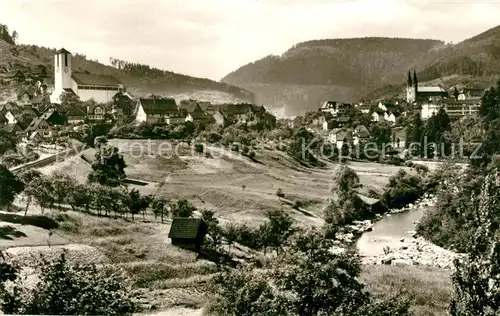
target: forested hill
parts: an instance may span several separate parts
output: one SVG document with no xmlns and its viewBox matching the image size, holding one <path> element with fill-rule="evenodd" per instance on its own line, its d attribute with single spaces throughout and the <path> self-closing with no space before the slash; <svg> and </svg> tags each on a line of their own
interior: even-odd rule
<svg viewBox="0 0 500 316">
<path fill-rule="evenodd" d="M 129 91 L 134 94 L 140 96 L 154 93 L 159 95 L 172 96 L 194 97 L 217 103 L 241 101 L 253 101 L 253 94 L 241 88 L 228 84 L 162 70 L 139 64 L 122 62 L 123 67 L 120 69 L 92 60 L 77 52 L 71 52 L 73 56 L 73 71 L 86 71 L 91 73 L 112 75 L 124 83 Z M 32 45 L 14 45 L 0 39 L 0 67 L 9 70 L 17 66 L 32 66 L 40 64 L 47 66 L 49 70 L 53 71 L 53 57 L 56 50 Z"/>
<path fill-rule="evenodd" d="M 280 108 L 284 107 L 285 114 L 292 115 L 303 113 L 308 110 L 318 108 L 323 100 L 355 101 L 366 96 L 380 98 L 398 94 L 405 84 L 408 70 L 415 68 L 422 82 L 447 77 L 458 83 L 463 79 L 492 83 L 496 74 L 500 72 L 499 62 L 500 48 L 500 30 L 498 27 L 457 44 L 447 44 L 437 40 L 373 37 L 345 39 L 329 39 L 309 41 L 297 44 L 280 56 L 272 55 L 244 66 L 224 77 L 221 81 L 240 86 L 255 93 L 257 101 Z"/>
</svg>

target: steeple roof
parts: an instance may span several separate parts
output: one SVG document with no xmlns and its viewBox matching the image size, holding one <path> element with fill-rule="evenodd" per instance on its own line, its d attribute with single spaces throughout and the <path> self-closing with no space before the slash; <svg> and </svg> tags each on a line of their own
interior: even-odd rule
<svg viewBox="0 0 500 316">
<path fill-rule="evenodd" d="M 72 54 L 64 48 L 59 49 L 57 52 L 56 50 L 56 54 Z"/>
</svg>

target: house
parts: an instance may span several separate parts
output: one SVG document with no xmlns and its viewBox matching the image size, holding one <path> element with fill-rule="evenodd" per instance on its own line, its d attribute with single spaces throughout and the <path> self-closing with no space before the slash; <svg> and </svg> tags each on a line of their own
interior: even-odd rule
<svg viewBox="0 0 500 316">
<path fill-rule="evenodd" d="M 38 117 L 32 121 L 30 125 L 26 128 L 25 132 L 28 139 L 33 138 L 35 134 L 33 133 L 37 133 L 44 138 L 48 138 L 53 136 L 54 132 L 54 131 L 50 124 L 42 117 Z"/>
<path fill-rule="evenodd" d="M 153 95 L 151 98 L 139 98 L 134 112 L 135 122 L 139 123 L 143 122 L 152 123 L 181 124 L 185 122 L 185 118 L 180 111 L 174 98 L 161 98 Z"/>
<path fill-rule="evenodd" d="M 355 145 L 361 142 L 364 142 L 369 140 L 370 138 L 370 133 L 365 125 L 361 124 L 359 126 L 358 124 L 354 130 L 354 143 Z"/>
<path fill-rule="evenodd" d="M 178 217 L 173 219 L 171 227 L 168 236 L 171 239 L 172 245 L 194 250 L 200 253 L 204 238 L 207 232 L 207 226 L 204 221 L 200 218 L 182 218 Z"/>
<path fill-rule="evenodd" d="M 183 108 L 186 112 L 185 122 L 200 123 L 205 124 L 209 122 L 211 117 L 205 112 L 202 110 L 201 106 L 197 103 L 186 105 Z"/>
<path fill-rule="evenodd" d="M 238 123 L 246 123 L 251 122 L 257 119 L 257 113 L 260 109 L 251 104 L 245 103 L 238 104 L 225 104 L 219 105 L 219 109 L 225 116 L 229 124 Z"/>
<path fill-rule="evenodd" d="M 94 122 L 101 122 L 106 120 L 107 118 L 106 113 L 107 115 L 107 110 L 106 108 L 103 104 L 91 103 L 87 105 L 86 112 L 86 116 L 89 121 Z"/>
<path fill-rule="evenodd" d="M 338 102 L 336 101 L 325 101 L 322 105 L 320 109 L 321 112 L 327 112 L 333 115 L 334 116 L 336 116 L 338 109 Z"/>
<path fill-rule="evenodd" d="M 325 131 L 331 130 L 332 129 L 337 126 L 337 122 L 334 120 L 330 120 L 328 121 L 324 121 L 322 125 L 322 129 Z"/>
<path fill-rule="evenodd" d="M 381 109 L 377 107 L 377 108 L 374 109 L 371 115 L 371 121 L 374 122 L 383 122 L 384 120 L 384 116 L 385 112 Z"/>
<path fill-rule="evenodd" d="M 442 104 L 441 103 L 433 102 L 426 102 L 422 104 L 421 105 L 421 119 L 424 120 L 428 119 L 437 113 L 442 106 Z"/>
<path fill-rule="evenodd" d="M 329 112 L 320 112 L 316 114 L 312 121 L 312 125 L 319 126 L 324 126 L 324 123 L 332 120 L 333 119 L 333 115 Z"/>
<path fill-rule="evenodd" d="M 104 75 L 72 72 L 72 56 L 70 52 L 63 48 L 56 52 L 54 59 L 54 74 L 55 86 L 50 98 L 51 102 L 56 103 L 60 103 L 60 97 L 63 92 L 72 92 L 79 96 L 80 100 L 85 101 L 92 99 L 99 103 L 107 103 L 113 101 L 113 96 L 124 87 L 122 83 L 114 77 L 110 75 Z"/>
<path fill-rule="evenodd" d="M 369 113 L 371 109 L 371 105 L 368 103 L 361 103 L 357 105 L 356 108 L 358 110 L 364 114 L 368 114 Z"/>
<path fill-rule="evenodd" d="M 454 97 L 457 100 L 478 100 L 482 98 L 486 90 L 487 89 L 475 87 L 477 88 L 463 86 L 461 85 L 457 85 L 452 87 L 449 89 L 449 95 Z"/>
<path fill-rule="evenodd" d="M 387 122 L 392 125 L 394 125 L 396 122 L 396 117 L 393 112 L 387 111 L 385 113 L 384 111 L 384 116 L 383 120 Z"/>
<path fill-rule="evenodd" d="M 353 140 L 353 131 L 351 130 L 340 128 L 334 128 L 329 134 L 328 141 L 334 144 L 335 144 L 338 149 L 341 149 L 345 142 L 350 142 L 348 141 Z"/>
<path fill-rule="evenodd" d="M 384 212 L 385 208 L 382 202 L 378 199 L 372 198 L 362 194 L 358 193 L 357 194 L 357 195 L 363 203 L 367 212 L 374 214 L 379 214 Z"/>
<path fill-rule="evenodd" d="M 18 115 L 19 114 L 17 108 L 16 110 L 12 109 L 7 109 L 3 111 L 2 112 L 2 113 L 8 121 L 8 124 L 16 124 Z"/>
<path fill-rule="evenodd" d="M 4 84 L 13 83 L 21 83 L 25 81 L 25 76 L 22 71 L 21 72 L 18 68 L 17 70 L 12 70 L 4 73 L 0 73 L 0 81 L 4 83 Z"/>
<path fill-rule="evenodd" d="M 66 114 L 66 120 L 68 124 L 76 124 L 83 123 L 85 120 L 87 116 L 85 111 L 83 109 L 77 107 L 70 109 Z"/>
<path fill-rule="evenodd" d="M 230 125 L 230 122 L 226 116 L 221 110 L 217 110 L 213 116 L 214 119 L 216 124 L 219 126 L 223 126 L 224 127 Z"/>
<path fill-rule="evenodd" d="M 344 127 L 346 125 L 351 122 L 351 118 L 347 116 L 339 116 L 333 120 L 333 123 L 334 127 Z"/>
<path fill-rule="evenodd" d="M 40 116 L 40 118 L 42 118 L 50 124 L 48 125 L 64 125 L 66 122 L 66 112 L 57 105 L 55 104 L 51 104 L 45 108 Z"/>
<path fill-rule="evenodd" d="M 450 118 L 459 118 L 468 115 L 473 115 L 478 112 L 481 105 L 481 99 L 463 99 L 459 100 L 451 98 L 443 102 L 444 109 Z"/>
</svg>

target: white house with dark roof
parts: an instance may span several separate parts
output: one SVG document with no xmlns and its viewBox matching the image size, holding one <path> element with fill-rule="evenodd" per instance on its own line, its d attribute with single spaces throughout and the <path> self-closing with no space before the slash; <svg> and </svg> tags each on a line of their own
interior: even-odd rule
<svg viewBox="0 0 500 316">
<path fill-rule="evenodd" d="M 73 93 L 79 96 L 82 101 L 86 101 L 92 99 L 99 103 L 103 103 L 112 102 L 115 94 L 123 90 L 123 84 L 113 76 L 109 75 L 104 75 L 72 72 L 72 60 L 70 52 L 62 48 L 55 53 L 54 60 L 54 75 L 55 83 L 54 90 L 50 98 L 52 103 L 60 103 L 60 95 L 64 92 Z"/>
<path fill-rule="evenodd" d="M 141 122 L 154 123 L 179 124 L 184 123 L 186 117 L 179 109 L 174 98 L 162 98 L 155 96 L 148 98 L 140 98 L 138 99 L 134 113 L 136 123 L 143 123 Z"/>
</svg>

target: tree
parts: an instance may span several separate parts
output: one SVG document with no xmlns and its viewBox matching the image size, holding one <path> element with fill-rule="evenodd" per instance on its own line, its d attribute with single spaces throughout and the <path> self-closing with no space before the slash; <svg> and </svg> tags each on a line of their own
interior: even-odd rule
<svg viewBox="0 0 500 316">
<path fill-rule="evenodd" d="M 293 227 L 294 221 L 289 215 L 284 212 L 280 210 L 281 211 L 270 211 L 266 213 L 266 217 L 268 221 L 266 228 L 261 230 L 268 232 L 263 234 L 266 235 L 266 246 L 274 247 L 277 253 L 279 253 L 287 239 L 295 233 L 295 229 Z"/>
<path fill-rule="evenodd" d="M 411 120 L 410 124 L 407 128 L 406 132 L 407 144 L 406 142 L 407 147 L 413 150 L 412 155 L 418 155 L 420 154 L 423 132 L 423 123 L 421 118 L 420 111 L 417 111 L 413 116 Z"/>
<path fill-rule="evenodd" d="M 184 199 L 182 200 L 178 200 L 176 204 L 174 206 L 172 210 L 172 213 L 173 217 L 191 217 L 196 209 L 190 202 Z"/>
<path fill-rule="evenodd" d="M 0 207 L 9 206 L 14 200 L 17 194 L 21 193 L 24 188 L 23 182 L 18 179 L 11 171 L 4 166 L 0 164 Z"/>
<path fill-rule="evenodd" d="M 138 294 L 128 285 L 129 281 L 121 274 L 110 269 L 98 268 L 94 265 L 71 265 L 66 258 L 66 254 L 64 253 L 57 259 L 52 261 L 41 257 L 34 266 L 38 280 L 34 285 L 18 279 L 14 288 L 5 294 L 2 309 L 4 313 L 9 314 L 81 315 L 131 315 L 139 310 L 139 306 L 135 302 Z"/>
<path fill-rule="evenodd" d="M 8 151 L 11 150 L 15 150 L 17 142 L 16 138 L 10 133 L 6 131 L 2 130 L 0 130 L 0 154 L 4 154 Z"/>
<path fill-rule="evenodd" d="M 129 211 L 132 215 L 132 220 L 134 220 L 134 215 L 143 212 L 143 219 L 145 219 L 145 211 L 151 202 L 151 197 L 147 196 L 141 196 L 140 192 L 135 189 L 130 190 L 125 198 L 124 202 Z"/>
<path fill-rule="evenodd" d="M 60 97 L 61 105 L 63 108 L 68 109 L 73 109 L 78 107 L 82 107 L 82 102 L 79 97 L 79 96 L 73 93 L 65 92 L 63 92 Z"/>
<path fill-rule="evenodd" d="M 10 281 L 15 281 L 17 277 L 19 272 L 19 268 L 16 266 L 7 261 L 5 256 L 4 253 L 0 252 L 0 302 L 1 304 L 4 300 L 6 295 L 9 293 L 5 291 L 5 282 Z"/>
<path fill-rule="evenodd" d="M 51 182 L 51 186 L 53 193 L 55 199 L 58 204 L 59 208 L 61 208 L 62 204 L 66 199 L 68 195 L 72 193 L 76 184 L 76 180 L 63 171 L 56 171 L 50 176 L 49 181 Z"/>
<path fill-rule="evenodd" d="M 100 144 L 96 149 L 96 160 L 92 164 L 92 171 L 89 173 L 88 178 L 89 182 L 96 182 L 105 185 L 114 187 L 120 185 L 126 176 L 124 170 L 126 166 L 123 156 L 118 153 L 118 148 L 110 146 L 106 144 Z"/>
<path fill-rule="evenodd" d="M 15 29 L 12 33 L 11 37 L 13 42 L 16 44 L 17 44 L 17 41 L 19 37 L 18 33 Z"/>
<path fill-rule="evenodd" d="M 24 189 L 23 193 L 25 197 L 24 201 L 26 204 L 25 211 L 24 215 L 26 215 L 30 205 L 34 198 L 37 190 L 36 180 L 39 180 L 42 176 L 40 171 L 33 169 L 29 168 L 21 171 L 18 176 L 19 180 L 24 183 Z"/>
<path fill-rule="evenodd" d="M 460 316 L 477 315 L 492 316 L 500 314 L 500 280 L 499 276 L 500 266 L 500 192 L 499 172 L 495 170 L 486 177 L 480 194 L 477 200 L 479 202 L 473 216 L 473 220 L 478 228 L 467 245 L 467 257 L 454 260 L 455 269 L 452 278 L 455 295 L 450 307 L 451 316 Z"/>
<path fill-rule="evenodd" d="M 437 114 L 433 115 L 427 121 L 424 130 L 424 134 L 423 136 L 427 138 L 427 144 L 432 142 L 436 143 L 437 148 L 433 148 L 438 154 L 444 156 L 449 152 L 449 145 L 446 138 L 445 139 L 446 132 L 450 132 L 451 128 L 450 120 L 446 112 L 443 108 L 440 108 Z M 426 149 L 429 150 L 429 148 Z"/>
<path fill-rule="evenodd" d="M 317 231 L 310 231 L 304 234 L 297 235 L 289 249 L 264 269 L 256 269 L 249 266 L 243 269 L 228 271 L 219 274 L 215 277 L 213 290 L 214 298 L 208 307 L 208 311 L 220 315 L 282 315 L 303 316 L 337 315 L 341 316 L 354 315 L 358 316 L 365 315 L 381 316 L 386 315 L 408 316 L 408 305 L 397 297 L 389 302 L 374 302 L 368 293 L 364 291 L 364 285 L 357 280 L 361 271 L 358 254 L 349 252 L 338 254 L 332 252 L 333 243 L 325 238 Z"/>
<path fill-rule="evenodd" d="M 88 185 L 80 184 L 75 184 L 65 199 L 65 202 L 69 204 L 74 211 L 78 211 L 82 206 L 86 213 L 90 210 L 90 206 L 93 202 L 94 195 L 91 189 Z"/>
<path fill-rule="evenodd" d="M 391 140 L 391 126 L 386 122 L 382 122 L 384 123 L 376 123 L 371 125 L 370 130 L 371 141 L 377 144 L 378 149 L 383 149 L 385 145 L 390 144 Z"/>
<path fill-rule="evenodd" d="M 290 145 L 288 147 L 288 154 L 299 162 L 306 163 L 310 163 L 314 165 L 321 165 L 320 160 L 319 162 L 314 154 L 314 151 L 319 143 L 316 139 L 313 133 L 309 132 L 305 127 L 301 127 L 294 133 L 291 139 Z"/>
<path fill-rule="evenodd" d="M 170 204 L 169 200 L 164 198 L 154 197 L 151 202 L 152 209 L 156 219 L 157 215 L 161 217 L 161 221 L 163 224 L 164 220 L 164 217 L 169 215 L 169 204 Z"/>
<path fill-rule="evenodd" d="M 409 174 L 401 168 L 397 174 L 391 177 L 386 187 L 385 187 L 382 199 L 388 208 L 395 208 L 397 209 L 405 206 L 410 203 L 412 203 L 422 196 L 424 192 L 424 184 L 421 176 Z"/>
<path fill-rule="evenodd" d="M 56 199 L 54 195 L 54 190 L 52 186 L 53 184 L 48 178 L 44 177 L 39 177 L 41 178 L 37 179 L 30 184 L 33 188 L 33 197 L 37 203 L 40 207 L 42 214 L 43 214 L 45 208 L 52 207 Z"/>
<path fill-rule="evenodd" d="M 358 176 L 355 171 L 350 168 L 346 165 L 342 163 L 335 171 L 333 180 L 334 184 L 331 190 L 332 194 L 338 191 L 339 195 L 341 194 L 357 188 L 360 186 L 360 181 Z"/>
<path fill-rule="evenodd" d="M 222 233 L 226 240 L 230 248 L 233 243 L 237 241 L 238 237 L 238 226 L 234 223 L 228 223 L 224 228 Z"/>
</svg>

